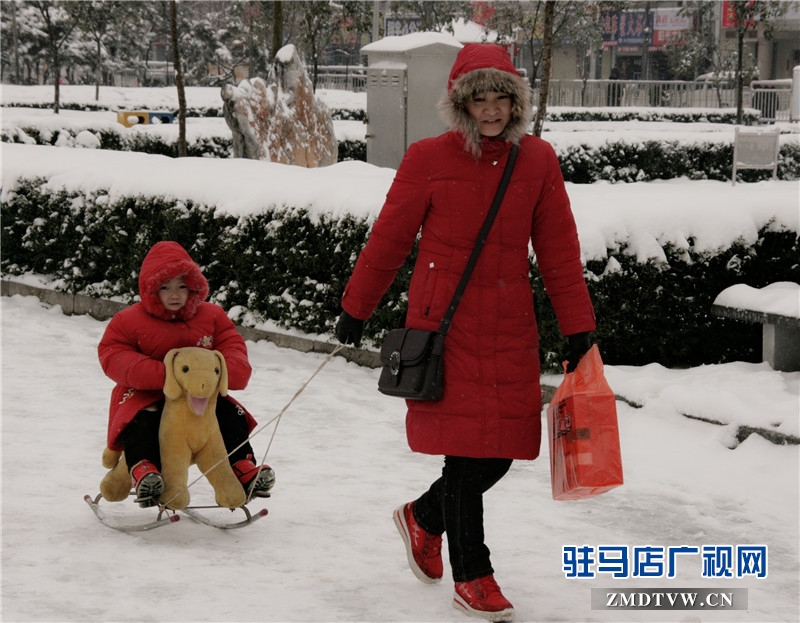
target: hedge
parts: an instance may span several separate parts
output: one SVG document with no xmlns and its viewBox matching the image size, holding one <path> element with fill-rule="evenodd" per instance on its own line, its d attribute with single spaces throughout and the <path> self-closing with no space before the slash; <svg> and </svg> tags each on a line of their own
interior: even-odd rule
<svg viewBox="0 0 800 623">
<path fill-rule="evenodd" d="M 731 180 L 734 145 L 709 142 L 690 144 L 673 141 L 650 141 L 630 143 L 622 141 L 609 142 L 600 146 L 574 145 L 558 151 L 565 180 L 572 183 L 587 184 L 602 180 L 631 182 L 684 177 L 694 180 Z M 92 132 L 99 140 L 100 148 L 121 151 L 133 151 L 178 157 L 177 141 L 166 141 L 161 136 L 104 129 Z M 53 145 L 66 137 L 70 143 L 76 139 L 68 129 L 42 132 L 36 126 L 2 130 L 2 142 Z M 232 139 L 227 137 L 205 137 L 187 144 L 187 156 L 227 158 L 232 155 Z M 800 179 L 800 143 L 792 142 L 780 146 L 778 170 L 778 178 L 784 180 Z M 366 160 L 366 144 L 362 141 L 345 140 L 338 143 L 338 160 Z M 772 171 L 747 169 L 739 172 L 739 180 L 750 182 L 768 179 Z"/>
<path fill-rule="evenodd" d="M 664 121 L 682 123 L 717 123 L 736 124 L 737 114 L 736 108 L 682 108 L 660 107 L 550 107 L 546 114 L 546 122 L 577 121 Z M 187 106 L 186 114 L 187 118 L 216 118 L 224 116 L 221 103 L 220 105 L 203 107 Z M 362 108 L 330 108 L 331 115 L 334 120 L 347 120 L 366 121 L 366 111 Z M 119 107 L 93 103 L 61 102 L 59 108 L 65 110 L 94 111 L 116 111 Z M 144 103 L 140 105 L 128 104 L 125 110 L 150 110 L 173 113 L 177 119 L 178 110 L 173 108 Z M 755 125 L 761 122 L 761 113 L 758 109 L 747 108 L 743 109 L 743 125 Z M 27 102 L 4 102 L 2 106 L 42 109 L 53 109 L 52 102 L 31 103 Z"/>
<path fill-rule="evenodd" d="M 130 151 L 174 157 L 178 157 L 178 149 L 177 140 L 167 141 L 162 137 L 139 132 L 131 133 L 116 129 L 87 130 L 99 140 L 99 148 L 116 151 Z M 54 145 L 58 142 L 65 141 L 71 145 L 77 140 L 72 130 L 64 128 L 56 131 L 48 130 L 44 131 L 37 127 L 27 127 L 3 129 L 0 138 L 1 142 L 43 145 Z M 222 159 L 232 157 L 233 149 L 233 138 L 220 136 L 206 137 L 187 141 L 187 157 L 209 157 Z M 343 140 L 338 142 L 338 161 L 355 160 L 366 161 L 366 144 L 362 141 Z"/>
<path fill-rule="evenodd" d="M 94 112 L 109 111 L 116 112 L 120 107 L 93 103 L 61 102 L 58 107 L 62 110 L 90 111 Z M 197 107 L 187 105 L 186 118 L 218 118 L 224 116 L 221 103 L 219 106 Z M 364 121 L 366 117 L 366 111 L 360 108 L 355 109 L 331 109 L 331 117 L 335 120 L 351 120 Z M 179 111 L 173 108 L 144 103 L 140 105 L 128 104 L 124 110 L 149 110 L 161 112 L 170 112 L 177 118 Z M 33 103 L 29 102 L 3 102 L 2 106 L 7 107 L 42 109 L 53 109 L 53 102 Z"/>
<path fill-rule="evenodd" d="M 737 112 L 735 108 L 713 108 L 619 107 L 586 108 L 572 107 L 549 108 L 546 114 L 546 122 L 626 121 L 670 122 L 677 123 L 713 123 L 736 124 Z M 748 108 L 743 110 L 743 125 L 758 125 L 761 121 L 760 111 Z"/>
<path fill-rule="evenodd" d="M 332 333 L 343 288 L 370 230 L 366 219 L 310 217 L 307 211 L 289 206 L 270 206 L 262 213 L 235 218 L 208 206 L 162 198 L 128 197 L 109 203 L 106 192 L 55 191 L 44 186 L 44 179 L 26 179 L 4 194 L 0 210 L 2 222 L 2 271 L 9 275 L 32 273 L 51 276 L 66 291 L 133 302 L 138 292 L 137 277 L 143 255 L 157 240 L 172 239 L 182 243 L 203 268 L 211 287 L 211 299 L 227 308 L 236 321 L 254 326 L 267 319 L 284 328 L 309 333 Z M 607 271 L 608 260 L 587 263 L 587 278 L 599 321 L 596 337 L 607 363 L 614 365 L 640 365 L 655 361 L 672 368 L 724 362 L 760 360 L 760 327 L 717 318 L 711 315 L 711 303 L 721 290 L 741 281 L 757 288 L 781 280 L 800 281 L 800 243 L 797 232 L 779 231 L 768 225 L 761 229 L 756 245 L 739 242 L 714 254 L 664 248 L 667 261 L 642 264 L 619 248 L 607 250 L 617 270 Z M 365 337 L 374 344 L 401 321 L 413 258 L 413 253 L 365 329 Z M 563 353 L 563 342 L 534 264 L 531 268 L 545 369 L 555 371 Z"/>
</svg>

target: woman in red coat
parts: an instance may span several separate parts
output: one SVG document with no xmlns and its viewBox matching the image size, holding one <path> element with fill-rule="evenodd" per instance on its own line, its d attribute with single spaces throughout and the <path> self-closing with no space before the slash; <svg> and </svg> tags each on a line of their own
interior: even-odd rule
<svg viewBox="0 0 800 623">
<path fill-rule="evenodd" d="M 162 391 L 166 375 L 164 357 L 172 348 L 199 347 L 221 351 L 227 362 L 229 390 L 244 389 L 249 381 L 251 370 L 245 342 L 221 307 L 205 301 L 209 291 L 209 286 L 199 267 L 179 243 L 166 241 L 154 244 L 143 261 L 138 280 L 141 301 L 117 313 L 110 321 L 98 347 L 99 359 L 105 374 L 115 382 L 110 405 L 107 445 L 111 450 L 124 450 L 138 502 L 144 507 L 155 505 L 163 489 L 163 480 L 160 474 L 161 461 L 158 434 L 164 395 Z M 252 448 L 247 439 L 256 422 L 235 400 L 228 396 L 218 398 L 216 414 L 232 467 L 249 495 L 267 496 L 274 483 L 274 471 L 268 466 L 256 467 Z"/>
<path fill-rule="evenodd" d="M 382 209 L 344 291 L 336 335 L 342 343 L 360 343 L 364 321 L 370 317 L 408 255 L 420 231 L 419 250 L 408 293 L 407 327 L 436 330 L 453 294 L 497 188 L 512 144 L 520 144 L 517 162 L 501 207 L 454 317 L 444 345 L 444 397 L 439 401 L 407 401 L 407 440 L 412 451 L 445 456 L 442 474 L 421 497 L 395 510 L 395 522 L 405 542 L 411 569 L 422 582 L 436 582 L 442 577 L 441 536 L 447 535 L 449 559 L 455 583 L 454 605 L 472 615 L 494 621 L 511 619 L 514 609 L 496 585 L 483 531 L 483 494 L 508 471 L 513 459 L 535 459 L 539 453 L 541 430 L 538 337 L 529 272 L 529 245 L 533 250 L 563 335 L 568 336 L 571 369 L 589 348 L 588 333 L 595 329 L 594 313 L 583 275 L 577 232 L 557 157 L 549 144 L 527 133 L 532 117 L 529 89 L 502 48 L 491 44 L 469 44 L 460 51 L 452 69 L 441 108 L 452 130 L 411 145 L 401 163 Z"/>
</svg>

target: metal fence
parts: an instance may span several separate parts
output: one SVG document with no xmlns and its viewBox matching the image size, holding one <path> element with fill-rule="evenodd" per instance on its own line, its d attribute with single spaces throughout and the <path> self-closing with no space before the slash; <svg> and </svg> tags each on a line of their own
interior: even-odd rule
<svg viewBox="0 0 800 623">
<path fill-rule="evenodd" d="M 660 107 L 683 108 L 736 108 L 736 90 L 731 82 L 719 83 L 704 80 L 688 81 L 600 80 L 550 80 L 547 107 Z M 743 93 L 743 103 L 745 107 L 760 110 L 763 122 L 789 120 L 792 80 L 756 81 L 745 87 Z M 340 89 L 362 92 L 366 89 L 366 68 L 362 66 L 319 66 L 317 88 Z M 536 80 L 533 86 L 533 101 L 538 101 L 540 81 Z"/>
<path fill-rule="evenodd" d="M 367 68 L 362 66 L 332 65 L 318 67 L 317 88 L 347 90 L 357 92 L 362 92 L 366 90 L 367 78 Z"/>
<path fill-rule="evenodd" d="M 731 83 L 715 84 L 709 81 L 678 81 L 576 80 L 550 80 L 548 94 L 548 106 L 577 107 L 660 107 L 683 108 L 736 108 L 736 90 Z M 789 120 L 792 80 L 775 80 L 770 81 L 755 81 L 743 89 L 743 103 L 745 107 L 759 110 L 763 121 Z M 534 83 L 534 102 L 538 98 L 540 80 Z"/>
<path fill-rule="evenodd" d="M 672 81 L 614 80 L 551 80 L 549 84 L 548 97 L 548 106 L 583 107 L 601 107 L 612 106 L 635 107 L 671 107 L 678 108 L 705 107 L 725 108 L 735 106 L 735 89 L 725 85 L 717 87 L 707 82 Z M 534 86 L 534 99 L 538 98 L 540 81 L 536 80 Z"/>
</svg>

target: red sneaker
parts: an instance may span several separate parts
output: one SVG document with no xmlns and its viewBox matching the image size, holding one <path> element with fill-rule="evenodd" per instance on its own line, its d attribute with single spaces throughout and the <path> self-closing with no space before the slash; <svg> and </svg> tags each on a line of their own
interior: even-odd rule
<svg viewBox="0 0 800 623">
<path fill-rule="evenodd" d="M 511 621 L 514 617 L 514 610 L 512 605 L 502 594 L 492 574 L 481 578 L 463 582 L 456 582 L 453 605 L 456 608 L 463 611 L 470 616 L 482 618 L 492 622 Z"/>
<path fill-rule="evenodd" d="M 273 487 L 275 482 L 275 474 L 273 469 L 267 465 L 262 465 L 260 468 L 255 465 L 252 455 L 248 455 L 248 459 L 243 459 L 238 461 L 231 466 L 234 472 L 245 491 L 250 497 L 270 497 L 270 491 Z"/>
<path fill-rule="evenodd" d="M 151 462 L 147 460 L 142 460 L 132 467 L 130 471 L 132 486 L 136 494 L 136 501 L 141 507 L 146 508 L 156 505 L 164 489 L 164 484 L 163 479 L 157 467 Z"/>
<path fill-rule="evenodd" d="M 443 576 L 443 564 L 441 555 L 442 537 L 428 532 L 421 528 L 414 518 L 412 509 L 413 501 L 397 508 L 394 512 L 393 518 L 398 531 L 403 539 L 406 547 L 408 562 L 412 571 L 419 580 L 426 583 L 437 583 Z"/>
</svg>

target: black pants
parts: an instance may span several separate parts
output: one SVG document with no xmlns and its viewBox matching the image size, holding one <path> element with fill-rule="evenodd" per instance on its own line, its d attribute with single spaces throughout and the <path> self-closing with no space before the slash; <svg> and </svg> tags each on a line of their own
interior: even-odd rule
<svg viewBox="0 0 800 623">
<path fill-rule="evenodd" d="M 414 517 L 418 524 L 428 532 L 439 535 L 446 533 L 450 565 L 455 582 L 462 582 L 493 574 L 493 569 L 490 562 L 490 552 L 484 541 L 483 512 L 483 495 L 506 474 L 512 463 L 512 459 L 481 459 L 445 456 L 442 476 L 414 503 Z"/>
<path fill-rule="evenodd" d="M 138 412 L 134 418 L 121 433 L 120 438 L 129 470 L 141 460 L 148 460 L 161 469 L 161 462 L 159 438 L 159 428 L 163 405 L 159 405 L 156 411 L 143 410 Z M 244 411 L 240 407 L 220 396 L 217 401 L 216 414 L 222 437 L 228 453 L 233 452 L 229 458 L 231 464 L 254 453 L 248 439 L 249 434 L 247 422 Z M 232 451 L 243 442 L 245 442 L 238 450 Z"/>
</svg>

